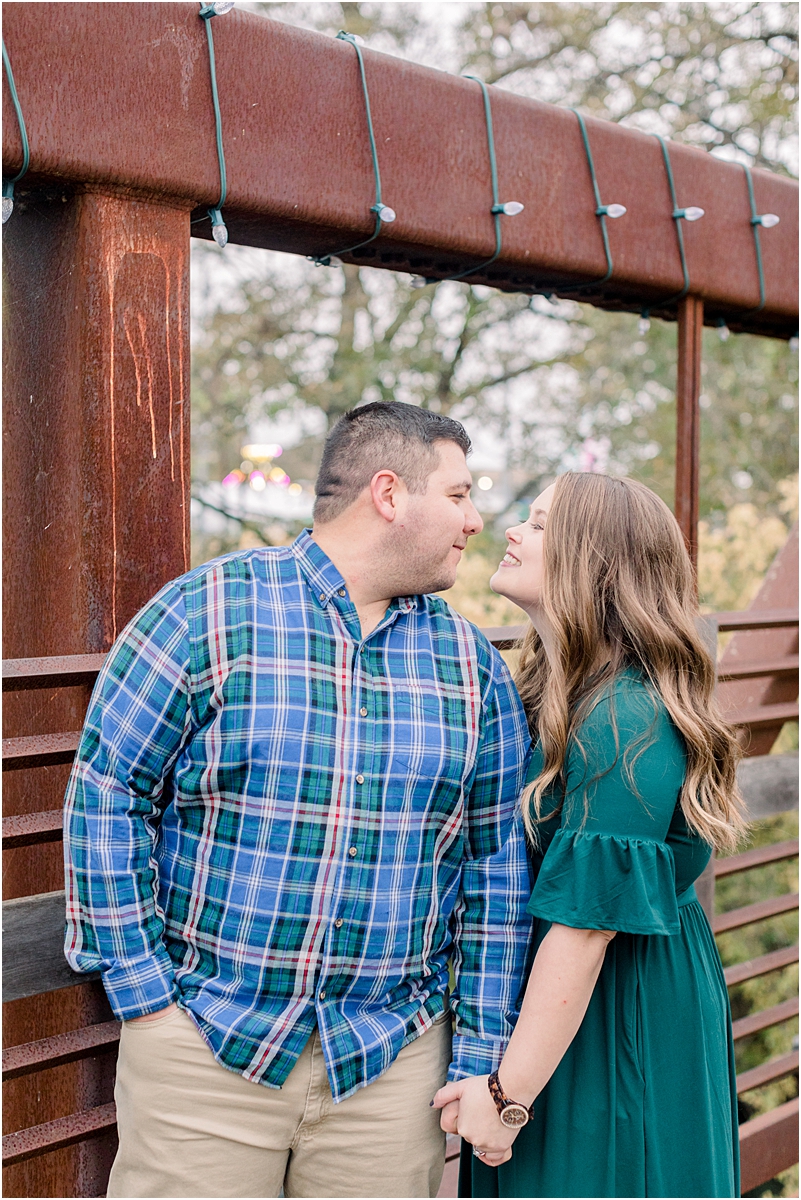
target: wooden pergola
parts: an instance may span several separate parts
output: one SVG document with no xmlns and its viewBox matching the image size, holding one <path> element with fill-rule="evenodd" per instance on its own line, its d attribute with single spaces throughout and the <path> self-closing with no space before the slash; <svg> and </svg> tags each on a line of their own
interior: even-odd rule
<svg viewBox="0 0 801 1200">
<path fill-rule="evenodd" d="M 112 1058 L 118 1034 L 99 983 L 74 977 L 60 957 L 61 890 L 60 808 L 79 729 L 98 666 L 124 624 L 159 587 L 189 567 L 189 236 L 211 236 L 206 211 L 220 195 L 205 28 L 196 3 L 13 3 L 4 10 L 4 33 L 30 142 L 30 169 L 16 187 L 14 212 L 4 230 L 5 539 L 6 781 L 5 880 L 14 946 L 36 938 L 33 967 L 19 959 L 4 1022 L 10 1040 L 6 1195 L 102 1195 L 113 1149 Z M 695 555 L 698 500 L 701 333 L 704 323 L 785 339 L 797 332 L 798 184 L 764 171 L 752 172 L 757 212 L 777 214 L 781 223 L 760 232 L 765 286 L 761 292 L 747 179 L 743 167 L 676 143 L 669 150 L 678 204 L 703 208 L 704 219 L 682 225 L 686 254 L 685 278 L 662 150 L 656 138 L 588 117 L 586 123 L 602 201 L 626 205 L 627 214 L 608 224 L 613 276 L 601 285 L 607 266 L 587 160 L 575 113 L 492 88 L 492 109 L 501 199 L 523 202 L 523 213 L 503 220 L 503 250 L 495 262 L 469 279 L 505 290 L 572 296 L 609 309 L 650 312 L 678 323 L 676 514 Z M 231 242 L 317 256 L 371 235 L 374 188 L 363 97 L 353 46 L 236 10 L 213 23 L 228 184 L 224 215 Z M 364 50 L 384 196 L 398 216 L 348 261 L 439 278 L 458 274 L 489 258 L 495 248 L 485 115 L 478 83 Z M 3 172 L 12 177 L 23 162 L 20 129 L 3 79 Z M 787 629 L 795 623 L 790 604 L 776 603 L 759 628 Z"/>
</svg>

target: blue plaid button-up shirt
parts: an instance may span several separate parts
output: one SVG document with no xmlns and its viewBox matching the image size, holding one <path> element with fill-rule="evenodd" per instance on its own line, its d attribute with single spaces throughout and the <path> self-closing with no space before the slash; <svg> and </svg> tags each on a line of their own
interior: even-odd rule
<svg viewBox="0 0 801 1200">
<path fill-rule="evenodd" d="M 133 619 L 116 643 L 97 682 L 68 788 L 65 821 L 68 962 L 79 972 L 100 969 L 114 1012 L 124 1020 L 177 1002 L 188 1012 L 220 1062 L 255 1082 L 282 1085 L 316 1024 L 319 1028 L 333 1094 L 339 1100 L 381 1075 L 403 1046 L 429 1028 L 448 1003 L 448 961 L 454 963 L 456 1031 L 451 1078 L 494 1069 L 514 1025 L 529 937 L 529 870 L 517 808 L 529 744 L 522 706 L 501 658 L 476 629 L 434 595 L 395 599 L 377 627 L 364 639 L 342 575 L 306 532 L 290 547 L 253 550 L 214 560 L 168 585 Z"/>
</svg>

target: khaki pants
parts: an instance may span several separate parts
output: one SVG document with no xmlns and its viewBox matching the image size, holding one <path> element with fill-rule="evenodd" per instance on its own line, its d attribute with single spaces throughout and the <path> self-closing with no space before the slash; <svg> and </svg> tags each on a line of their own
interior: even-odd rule
<svg viewBox="0 0 801 1200">
<path fill-rule="evenodd" d="M 376 1081 L 334 1105 L 316 1029 L 281 1090 L 252 1082 L 218 1064 L 190 1018 L 181 1009 L 154 1021 L 123 1025 L 115 1093 L 120 1141 L 109 1184 L 109 1197 L 277 1197 L 283 1187 L 285 1197 L 435 1197 L 444 1168 L 445 1135 L 439 1129 L 439 1112 L 428 1105 L 445 1078 L 451 1051 L 450 1019 L 446 1017 L 401 1051 L 389 1069 Z"/>
</svg>

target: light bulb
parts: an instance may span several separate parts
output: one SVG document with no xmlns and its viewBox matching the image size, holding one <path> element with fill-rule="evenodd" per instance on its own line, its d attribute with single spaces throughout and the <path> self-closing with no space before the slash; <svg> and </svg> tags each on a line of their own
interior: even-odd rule
<svg viewBox="0 0 801 1200">
<path fill-rule="evenodd" d="M 705 210 L 699 207 L 691 206 L 685 209 L 684 209 L 682 214 L 687 221 L 692 222 L 699 220 L 705 215 Z"/>
<path fill-rule="evenodd" d="M 627 210 L 625 206 L 618 204 L 612 204 L 607 206 L 606 207 L 606 215 L 613 219 L 619 218 L 626 214 Z"/>
<path fill-rule="evenodd" d="M 799 349 L 799 335 L 795 335 L 789 339 L 788 346 L 792 353 L 797 353 Z"/>
<path fill-rule="evenodd" d="M 344 263 L 342 259 L 336 256 L 330 256 L 327 260 L 326 265 L 334 267 L 344 267 Z"/>
<path fill-rule="evenodd" d="M 730 331 L 727 326 L 724 320 L 721 317 L 716 324 L 718 336 L 721 342 L 727 341 L 730 335 Z"/>
<path fill-rule="evenodd" d="M 508 216 L 516 216 L 524 210 L 524 206 L 521 202 L 512 201 L 502 204 L 502 213 Z"/>
<path fill-rule="evenodd" d="M 386 205 L 380 204 L 373 207 L 372 211 L 375 211 L 382 223 L 390 223 L 394 222 L 396 218 L 396 214 L 394 210 Z"/>
<path fill-rule="evenodd" d="M 212 235 L 216 243 L 222 248 L 226 246 L 228 239 L 228 232 L 226 226 L 222 221 L 212 226 Z"/>
<path fill-rule="evenodd" d="M 236 0 L 216 0 L 212 5 L 214 15 L 224 15 L 230 12 L 234 8 Z"/>
<path fill-rule="evenodd" d="M 755 220 L 765 228 L 772 228 L 780 223 L 780 217 L 773 213 L 767 213 L 761 215 Z"/>
<path fill-rule="evenodd" d="M 9 196 L 2 196 L 2 224 L 6 223 L 12 214 L 14 205 L 13 204 L 13 198 Z"/>
<path fill-rule="evenodd" d="M 414 275 L 411 280 L 411 287 L 418 289 L 426 287 L 429 281 L 424 277 L 420 275 Z"/>
<path fill-rule="evenodd" d="M 365 45 L 365 41 L 363 37 L 357 34 L 353 34 L 345 31 L 340 31 L 337 35 L 337 39 L 343 40 L 347 40 L 360 45 Z"/>
<path fill-rule="evenodd" d="M 647 316 L 643 315 L 639 318 L 638 327 L 638 333 L 641 335 L 645 335 L 650 329 L 651 324 L 650 320 Z"/>
</svg>

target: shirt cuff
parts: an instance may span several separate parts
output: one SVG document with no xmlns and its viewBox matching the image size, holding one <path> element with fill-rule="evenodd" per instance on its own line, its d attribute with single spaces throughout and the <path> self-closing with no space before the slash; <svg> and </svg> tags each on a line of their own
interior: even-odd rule
<svg viewBox="0 0 801 1200">
<path fill-rule="evenodd" d="M 124 964 L 116 964 L 102 972 L 102 981 L 115 1016 L 123 1021 L 162 1010 L 177 999 L 173 965 L 166 950 L 162 955 L 154 955 Z"/>
<path fill-rule="evenodd" d="M 453 1058 L 448 1071 L 448 1081 L 475 1075 L 488 1074 L 498 1069 L 508 1041 L 501 1039 L 482 1038 L 468 1034 L 462 1034 L 453 1036 L 452 1051 Z"/>
</svg>

